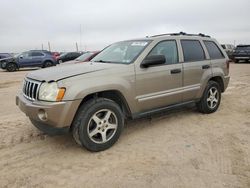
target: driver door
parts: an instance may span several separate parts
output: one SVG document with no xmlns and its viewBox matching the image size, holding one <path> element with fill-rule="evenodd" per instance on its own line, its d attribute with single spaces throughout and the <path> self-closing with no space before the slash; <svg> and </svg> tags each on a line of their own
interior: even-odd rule
<svg viewBox="0 0 250 188">
<path fill-rule="evenodd" d="M 157 108 L 164 107 L 173 104 L 180 103 L 182 100 L 182 65 L 179 61 L 178 51 L 177 44 L 175 40 L 169 40 L 163 41 L 158 43 L 151 51 L 147 56 L 154 55 L 164 55 L 166 60 L 165 64 L 159 65 L 151 66 L 147 68 L 141 68 L 140 66 L 136 66 L 136 100 L 138 104 L 139 108 L 138 110 L 142 112 L 143 111 L 151 110 Z"/>
</svg>

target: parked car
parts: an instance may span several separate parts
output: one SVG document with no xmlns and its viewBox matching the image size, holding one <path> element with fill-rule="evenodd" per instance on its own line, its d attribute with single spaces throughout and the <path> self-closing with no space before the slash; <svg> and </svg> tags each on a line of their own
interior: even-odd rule
<svg viewBox="0 0 250 188">
<path fill-rule="evenodd" d="M 125 119 L 134 119 L 144 117 L 170 109 L 195 103 L 199 111 L 206 114 L 215 112 L 220 105 L 221 95 L 227 88 L 229 81 L 229 59 L 226 53 L 215 39 L 203 34 L 195 35 L 180 33 L 158 35 L 139 39 L 117 42 L 107 47 L 89 62 L 75 64 L 71 66 L 60 66 L 45 70 L 40 70 L 29 73 L 25 78 L 22 92 L 17 95 L 16 103 L 19 107 L 30 119 L 33 124 L 42 131 L 52 134 L 71 131 L 76 142 L 91 151 L 102 151 L 112 146 L 118 139 L 123 129 Z"/>
<path fill-rule="evenodd" d="M 250 59 L 250 45 L 238 45 L 234 51 L 232 55 L 232 57 L 235 63 L 237 63 L 241 60 L 248 62 Z"/>
<path fill-rule="evenodd" d="M 73 60 L 77 58 L 81 55 L 83 54 L 79 52 L 68 52 L 66 53 L 61 54 L 59 58 L 57 60 L 59 64 L 64 62 Z"/>
<path fill-rule="evenodd" d="M 99 52 L 100 54 L 100 51 L 95 51 L 91 52 L 86 52 L 84 53 L 80 56 L 74 60 L 63 63 L 64 64 L 69 64 L 76 63 L 87 62 L 94 58 Z"/>
<path fill-rule="evenodd" d="M 56 60 L 58 60 L 60 56 L 60 53 L 58 52 L 52 52 L 52 53 Z"/>
<path fill-rule="evenodd" d="M 12 57 L 12 54 L 8 53 L 0 53 L 0 59 L 3 59 Z"/>
<path fill-rule="evenodd" d="M 9 53 L 0 53 L 0 67 L 4 69 L 5 65 L 5 62 L 9 60 L 7 59 L 12 59 L 13 57 L 13 55 Z"/>
<path fill-rule="evenodd" d="M 30 51 L 24 52 L 14 57 L 8 59 L 3 62 L 2 61 L 1 67 L 2 69 L 6 69 L 7 71 L 12 72 L 17 70 L 21 68 L 28 67 L 40 67 L 44 68 L 46 67 L 55 66 L 56 64 L 56 60 L 52 53 L 48 51 L 42 50 L 32 50 Z"/>
<path fill-rule="evenodd" d="M 226 52 L 230 59 L 232 59 L 232 55 L 235 48 L 235 46 L 231 44 L 223 44 L 221 45 L 222 47 Z"/>
</svg>

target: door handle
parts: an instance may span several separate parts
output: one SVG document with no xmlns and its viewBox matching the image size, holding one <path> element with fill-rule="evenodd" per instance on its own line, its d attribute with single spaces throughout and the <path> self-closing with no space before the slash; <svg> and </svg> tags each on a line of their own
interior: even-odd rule
<svg viewBox="0 0 250 188">
<path fill-rule="evenodd" d="M 204 65 L 203 64 L 202 69 L 209 69 L 210 67 L 210 65 Z"/>
<path fill-rule="evenodd" d="M 169 72 L 171 72 L 171 74 L 176 74 L 181 73 L 181 69 L 173 69 Z"/>
</svg>

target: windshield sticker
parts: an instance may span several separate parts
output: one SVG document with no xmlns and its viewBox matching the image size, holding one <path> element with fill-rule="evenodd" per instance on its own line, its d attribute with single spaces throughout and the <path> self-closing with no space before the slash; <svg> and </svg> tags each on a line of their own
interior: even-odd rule
<svg viewBox="0 0 250 188">
<path fill-rule="evenodd" d="M 130 45 L 133 46 L 145 46 L 149 43 L 147 42 L 134 42 Z"/>
</svg>

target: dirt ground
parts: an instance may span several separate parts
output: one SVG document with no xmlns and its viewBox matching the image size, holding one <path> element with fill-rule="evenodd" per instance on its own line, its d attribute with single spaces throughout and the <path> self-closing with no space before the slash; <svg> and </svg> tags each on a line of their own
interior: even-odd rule
<svg viewBox="0 0 250 188">
<path fill-rule="evenodd" d="M 204 115 L 197 112 L 195 108 L 188 108 L 149 118 L 127 123 L 121 138 L 112 148 L 103 152 L 92 153 L 76 145 L 70 135 L 51 137 L 45 135 L 32 126 L 28 119 L 15 105 L 15 96 L 21 85 L 22 79 L 29 70 L 10 73 L 0 70 L 0 187 L 132 187 L 155 187 L 180 188 L 184 187 L 197 188 L 207 187 L 214 188 L 250 188 L 250 64 L 231 64 L 231 81 L 227 90 L 222 96 L 222 102 L 218 112 L 208 115 Z"/>
</svg>

